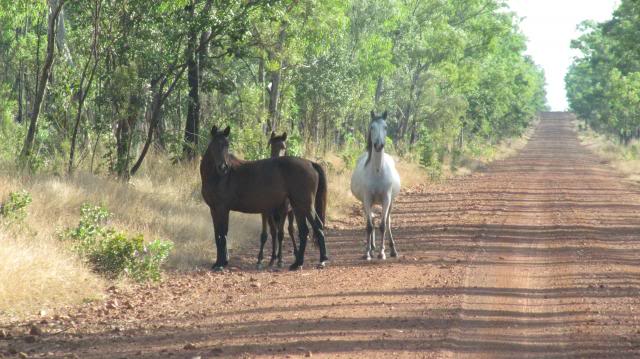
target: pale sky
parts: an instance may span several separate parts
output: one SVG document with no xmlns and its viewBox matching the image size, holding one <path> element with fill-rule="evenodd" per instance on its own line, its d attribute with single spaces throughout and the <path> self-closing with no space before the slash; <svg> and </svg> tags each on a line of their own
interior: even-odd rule
<svg viewBox="0 0 640 359">
<path fill-rule="evenodd" d="M 594 20 L 600 22 L 610 19 L 613 11 L 619 4 L 619 0 L 508 0 L 509 7 L 522 18 L 521 29 L 529 40 L 527 54 L 531 55 L 534 61 L 544 69 L 547 83 L 547 101 L 552 110 L 564 110 L 568 108 L 564 85 L 564 77 L 575 53 L 570 47 L 570 41 L 580 36 L 575 27 L 584 20 Z"/>
</svg>

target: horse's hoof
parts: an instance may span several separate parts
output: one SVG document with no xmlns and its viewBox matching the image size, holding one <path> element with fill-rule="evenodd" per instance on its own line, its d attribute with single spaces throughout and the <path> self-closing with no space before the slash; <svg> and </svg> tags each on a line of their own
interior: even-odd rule
<svg viewBox="0 0 640 359">
<path fill-rule="evenodd" d="M 294 264 L 290 265 L 289 270 L 292 271 L 297 271 L 301 269 L 302 267 L 303 266 L 297 263 L 292 263 Z"/>
<path fill-rule="evenodd" d="M 214 265 L 211 270 L 214 272 L 223 272 L 225 267 L 221 266 Z"/>
<path fill-rule="evenodd" d="M 276 261 L 270 261 L 269 263 L 269 267 L 272 268 L 274 266 L 275 262 Z"/>
<path fill-rule="evenodd" d="M 284 263 L 282 262 L 278 262 L 277 265 L 278 268 L 284 268 Z"/>
<path fill-rule="evenodd" d="M 384 252 L 380 252 L 378 256 L 378 259 L 382 260 L 386 260 L 386 256 Z"/>
<path fill-rule="evenodd" d="M 398 254 L 396 250 L 394 249 L 393 249 L 390 254 L 390 256 L 394 258 L 398 257 Z"/>
<path fill-rule="evenodd" d="M 363 256 L 362 259 L 368 261 L 372 260 L 371 259 L 371 256 L 368 254 L 367 254 Z"/>
<path fill-rule="evenodd" d="M 322 269 L 326 268 L 326 263 L 324 262 L 320 262 L 317 266 L 316 268 L 318 269 Z"/>
<path fill-rule="evenodd" d="M 264 269 L 264 265 L 262 263 L 258 263 L 256 266 L 256 268 L 259 272 L 260 271 Z"/>
</svg>

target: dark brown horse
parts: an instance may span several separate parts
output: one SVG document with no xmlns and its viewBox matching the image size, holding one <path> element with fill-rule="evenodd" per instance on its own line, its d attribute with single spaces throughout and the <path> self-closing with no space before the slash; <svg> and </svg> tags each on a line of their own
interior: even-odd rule
<svg viewBox="0 0 640 359">
<path fill-rule="evenodd" d="M 264 247 L 268 238 L 267 233 L 267 225 L 268 225 L 272 240 L 272 252 L 269 267 L 273 266 L 277 258 L 277 264 L 280 269 L 283 265 L 282 254 L 283 250 L 284 228 L 285 220 L 288 220 L 288 230 L 293 246 L 293 252 L 297 257 L 297 249 L 294 234 L 294 214 L 288 200 L 282 207 L 277 209 L 270 213 L 262 214 L 262 230 L 260 238 L 260 250 L 258 256 L 257 269 L 263 269 L 262 262 L 264 255 Z M 272 132 L 268 143 L 271 150 L 271 158 L 286 156 L 286 148 L 287 133 L 285 132 L 279 136 Z"/>
<path fill-rule="evenodd" d="M 200 164 L 203 198 L 210 208 L 214 227 L 217 257 L 212 269 L 220 272 L 228 263 L 227 238 L 230 211 L 237 211 L 247 213 L 269 213 L 278 208 L 282 208 L 288 199 L 295 215 L 299 234 L 299 246 L 295 261 L 290 267 L 291 271 L 299 269 L 304 264 L 304 256 L 309 229 L 306 222 L 310 223 L 320 249 L 320 266 L 324 266 L 327 257 L 323 229 L 326 210 L 327 183 L 324 171 L 318 164 L 300 158 L 287 156 L 253 161 L 240 161 L 228 152 L 230 127 L 220 132 L 215 125 L 211 132 L 211 140 Z"/>
</svg>

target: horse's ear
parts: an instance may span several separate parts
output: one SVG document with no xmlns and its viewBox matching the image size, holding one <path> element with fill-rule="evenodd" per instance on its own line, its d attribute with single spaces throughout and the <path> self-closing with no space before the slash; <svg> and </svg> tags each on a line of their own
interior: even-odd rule
<svg viewBox="0 0 640 359">
<path fill-rule="evenodd" d="M 214 137 L 217 133 L 217 127 L 218 126 L 214 125 L 211 130 L 211 136 Z"/>
<path fill-rule="evenodd" d="M 272 140 L 275 136 L 276 138 L 276 133 L 273 131 L 272 130 L 270 137 Z"/>
<path fill-rule="evenodd" d="M 284 132 L 281 137 L 282 137 L 282 140 L 285 141 L 286 141 L 287 137 L 287 133 L 285 132 Z"/>
<path fill-rule="evenodd" d="M 375 114 L 373 110 L 370 112 L 370 114 L 372 119 L 376 118 L 375 117 Z"/>
<path fill-rule="evenodd" d="M 387 115 L 387 111 L 385 111 L 382 116 L 386 121 Z"/>
<path fill-rule="evenodd" d="M 230 133 L 230 126 L 227 126 L 223 132 L 221 133 L 226 137 L 228 137 Z"/>
</svg>

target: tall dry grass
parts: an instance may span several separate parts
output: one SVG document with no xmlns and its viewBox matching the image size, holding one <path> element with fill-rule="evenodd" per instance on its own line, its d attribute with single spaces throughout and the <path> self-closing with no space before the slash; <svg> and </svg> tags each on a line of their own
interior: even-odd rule
<svg viewBox="0 0 640 359">
<path fill-rule="evenodd" d="M 627 145 L 618 142 L 603 134 L 598 133 L 587 127 L 577 118 L 574 122 L 574 127 L 582 144 L 599 156 L 604 159 L 615 168 L 622 173 L 626 175 L 629 180 L 640 183 L 640 140 L 633 140 Z"/>
<path fill-rule="evenodd" d="M 0 320 L 15 318 L 27 314 L 33 314 L 37 311 L 60 307 L 60 305 L 78 303 L 84 300 L 90 300 L 100 297 L 101 289 L 104 285 L 103 281 L 91 273 L 82 263 L 59 246 L 50 238 L 39 236 L 35 237 L 0 229 L 0 287 Z"/>
<path fill-rule="evenodd" d="M 147 161 L 149 165 L 128 183 L 82 171 L 70 178 L 47 174 L 19 177 L 11 166 L 0 168 L 0 201 L 4 200 L 10 192 L 25 189 L 32 195 L 33 200 L 28 209 L 28 214 L 23 224 L 4 227 L 0 241 L 0 313 L 24 313 L 58 305 L 71 304 L 100 295 L 104 282 L 91 272 L 56 238 L 61 229 L 77 225 L 79 218 L 79 209 L 83 203 L 102 204 L 114 214 L 109 225 L 132 234 L 142 234 L 149 240 L 160 238 L 172 241 L 175 245 L 166 265 L 169 270 L 191 270 L 209 267 L 215 257 L 212 222 L 208 208 L 201 198 L 199 172 L 196 165 L 176 165 L 158 156 Z M 232 213 L 228 243 L 231 251 L 259 238 L 260 216 Z"/>
</svg>

